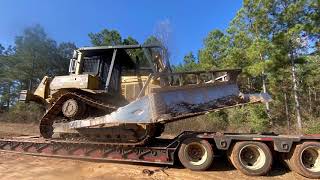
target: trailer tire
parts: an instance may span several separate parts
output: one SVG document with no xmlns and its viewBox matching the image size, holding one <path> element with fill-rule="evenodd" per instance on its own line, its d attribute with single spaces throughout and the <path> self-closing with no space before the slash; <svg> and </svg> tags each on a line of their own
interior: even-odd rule
<svg viewBox="0 0 320 180">
<path fill-rule="evenodd" d="M 179 159 L 183 166 L 191 170 L 198 171 L 202 171 L 206 170 L 211 166 L 213 159 L 213 150 L 211 144 L 206 140 L 201 139 L 197 138 L 186 138 L 182 143 L 179 149 L 178 155 Z"/>
<path fill-rule="evenodd" d="M 265 143 L 259 142 L 248 141 L 245 141 L 241 142 L 237 142 L 229 152 L 228 154 L 230 160 L 236 169 L 240 170 L 243 173 L 250 176 L 255 176 L 264 175 L 269 172 L 271 168 L 273 159 L 272 158 L 272 154 L 269 148 Z"/>
<path fill-rule="evenodd" d="M 308 178 L 313 178 L 315 179 L 320 178 L 320 143 L 318 142 L 303 142 L 305 143 L 298 144 L 290 151 L 287 163 L 291 169 L 299 174 Z"/>
</svg>

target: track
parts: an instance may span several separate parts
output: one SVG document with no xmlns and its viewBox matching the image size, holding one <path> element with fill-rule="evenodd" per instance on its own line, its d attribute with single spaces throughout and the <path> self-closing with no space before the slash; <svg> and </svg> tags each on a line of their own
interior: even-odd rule
<svg viewBox="0 0 320 180">
<path fill-rule="evenodd" d="M 61 111 L 62 106 L 65 101 L 71 98 L 76 99 L 83 102 L 92 107 L 103 110 L 115 111 L 118 107 L 113 105 L 107 104 L 102 103 L 91 98 L 86 96 L 81 95 L 75 92 L 68 92 L 63 94 L 62 94 L 54 104 L 49 108 L 40 121 L 40 133 L 42 137 L 50 139 L 52 137 L 53 133 L 53 124 L 56 119 Z M 135 141 L 127 141 L 120 138 L 116 139 L 111 139 L 109 143 L 107 144 L 114 145 L 112 144 L 131 145 L 141 145 L 146 143 L 156 131 L 157 127 L 152 125 L 146 125 L 144 134 L 141 137 L 137 137 Z M 84 131 L 88 131 L 90 129 L 84 129 Z M 97 134 L 98 137 L 101 134 Z"/>
<path fill-rule="evenodd" d="M 116 110 L 118 107 L 106 104 L 103 104 L 88 97 L 80 95 L 80 94 L 73 92 L 69 92 L 62 94 L 46 112 L 40 121 L 40 132 L 43 137 L 47 138 L 51 138 L 53 131 L 52 125 L 56 117 L 57 117 L 61 110 L 63 104 L 67 99 L 72 98 L 76 98 L 86 103 L 91 106 L 95 107 L 99 109 L 109 109 Z"/>
</svg>

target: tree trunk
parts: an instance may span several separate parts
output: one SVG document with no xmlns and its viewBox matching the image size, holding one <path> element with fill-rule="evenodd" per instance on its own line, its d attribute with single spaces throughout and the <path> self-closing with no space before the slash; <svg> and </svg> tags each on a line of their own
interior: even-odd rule
<svg viewBox="0 0 320 180">
<path fill-rule="evenodd" d="M 251 84 L 249 76 L 247 79 L 248 87 L 249 92 L 251 89 Z"/>
<path fill-rule="evenodd" d="M 264 72 L 262 74 L 262 81 L 263 89 L 263 93 L 267 93 L 266 81 L 265 83 L 266 80 Z M 267 102 L 265 103 L 267 111 L 269 112 L 270 111 L 269 102 Z"/>
<path fill-rule="evenodd" d="M 262 73 L 262 79 L 263 93 L 267 93 L 266 80 L 264 70 Z M 271 119 L 270 110 L 269 102 L 266 102 L 265 105 L 266 107 L 266 111 L 269 118 Z M 269 123 L 273 124 L 272 121 Z"/>
<path fill-rule="evenodd" d="M 288 133 L 290 133 L 290 123 L 289 110 L 287 100 L 287 95 L 288 94 L 284 93 L 284 97 L 285 109 L 286 116 L 287 124 Z"/>
<path fill-rule="evenodd" d="M 262 83 L 263 93 L 267 93 L 266 80 L 266 76 L 264 70 L 262 72 Z M 272 125 L 273 123 L 271 119 L 270 110 L 269 102 L 267 102 L 265 103 L 266 109 L 266 111 L 268 116 L 270 120 L 270 124 Z M 259 53 L 260 59 L 263 63 L 264 61 L 263 57 L 261 53 Z"/>
<path fill-rule="evenodd" d="M 317 97 L 317 93 L 315 89 L 314 94 L 314 103 L 316 107 L 318 106 Z M 319 109 L 320 108 L 315 108 L 315 113 L 314 114 L 318 115 Z"/>
<path fill-rule="evenodd" d="M 291 58 L 292 72 L 292 77 L 293 89 L 293 93 L 295 102 L 295 106 L 297 122 L 297 127 L 300 134 L 302 131 L 302 122 L 301 118 L 300 107 L 298 91 L 298 84 L 296 74 L 296 68 L 294 60 L 293 54 L 291 54 Z"/>
<path fill-rule="evenodd" d="M 308 90 L 309 104 L 309 112 L 311 115 L 312 111 L 312 103 L 311 90 L 310 86 L 309 85 Z"/>
<path fill-rule="evenodd" d="M 31 76 L 29 80 L 29 85 L 28 90 L 30 90 L 30 92 L 33 88 L 33 79 L 34 75 L 35 63 L 36 55 L 34 55 L 32 59 L 32 63 Z"/>
<path fill-rule="evenodd" d="M 7 88 L 7 98 L 6 107 L 8 111 L 9 109 L 11 97 L 9 96 L 11 96 L 10 93 L 10 86 L 11 86 L 9 82 L 8 81 Z"/>
</svg>

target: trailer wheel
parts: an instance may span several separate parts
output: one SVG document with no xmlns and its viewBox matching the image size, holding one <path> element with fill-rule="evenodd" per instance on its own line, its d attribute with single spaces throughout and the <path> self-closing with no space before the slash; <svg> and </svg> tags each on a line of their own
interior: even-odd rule
<svg viewBox="0 0 320 180">
<path fill-rule="evenodd" d="M 196 138 L 188 138 L 183 141 L 179 149 L 178 155 L 179 159 L 183 166 L 191 170 L 199 171 L 203 171 L 207 169 L 211 166 L 213 159 L 213 150 L 211 145 L 208 141 Z"/>
<path fill-rule="evenodd" d="M 237 142 L 229 152 L 229 156 L 230 160 L 235 167 L 235 168 L 239 170 L 243 173 L 250 176 L 255 176 L 264 175 L 271 169 L 272 163 L 272 155 L 270 150 L 266 144 L 260 142 L 256 142 L 244 141 L 242 142 Z"/>
<path fill-rule="evenodd" d="M 296 172 L 301 175 L 310 178 L 320 178 L 320 143 L 318 142 L 304 142 L 304 143 L 296 145 L 294 149 L 289 153 L 289 157 L 288 161 L 289 167 Z"/>
</svg>

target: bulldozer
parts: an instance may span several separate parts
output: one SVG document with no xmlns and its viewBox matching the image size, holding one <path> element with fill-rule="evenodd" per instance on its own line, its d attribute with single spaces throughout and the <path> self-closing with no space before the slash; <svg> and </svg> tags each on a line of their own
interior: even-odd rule
<svg viewBox="0 0 320 180">
<path fill-rule="evenodd" d="M 50 77 L 45 76 L 34 92 L 26 90 L 21 91 L 19 100 L 26 102 L 33 101 L 43 105 L 47 109 L 40 122 L 40 133 L 45 138 L 82 139 L 93 141 L 102 141 L 106 143 L 111 143 L 131 145 L 140 145 L 155 137 L 160 136 L 166 123 L 204 114 L 209 112 L 250 103 L 271 101 L 268 94 L 244 94 L 240 92 L 237 83 L 237 77 L 241 71 L 240 69 L 232 69 L 186 72 L 172 72 L 169 61 L 164 59 L 163 47 L 155 45 L 121 45 L 117 46 L 84 47 L 75 50 L 69 65 L 69 75 Z M 133 56 L 137 51 L 142 52 L 143 56 Z"/>
</svg>

